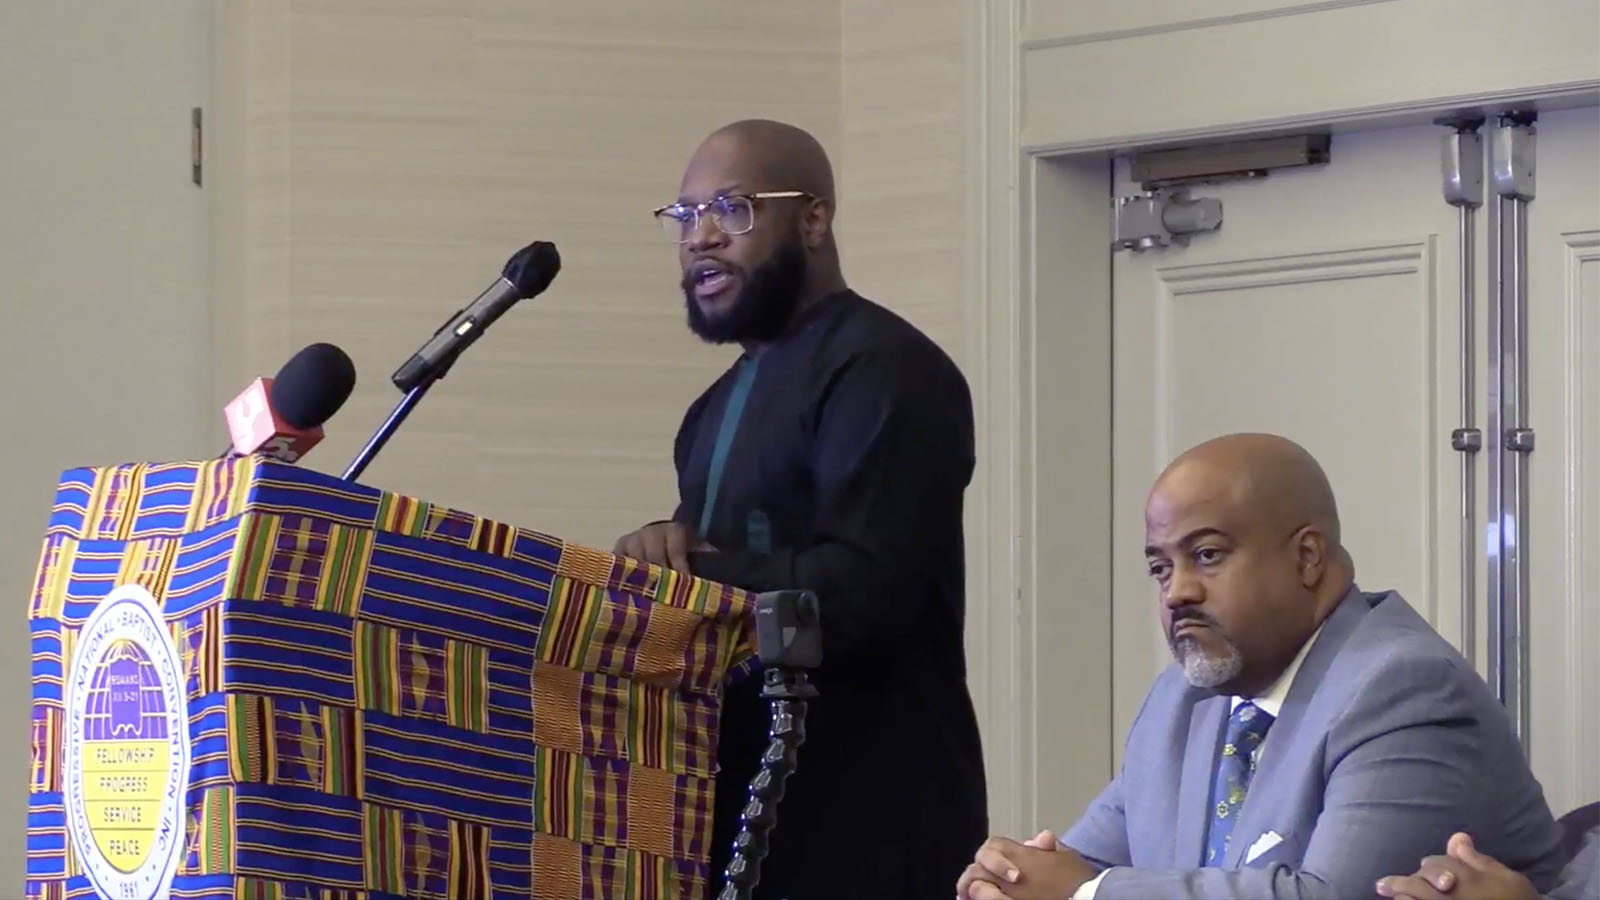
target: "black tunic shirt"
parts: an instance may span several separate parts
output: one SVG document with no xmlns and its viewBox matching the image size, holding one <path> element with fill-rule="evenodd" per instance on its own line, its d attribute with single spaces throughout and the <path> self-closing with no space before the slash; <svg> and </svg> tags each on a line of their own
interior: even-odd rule
<svg viewBox="0 0 1600 900">
<path fill-rule="evenodd" d="M 964 376 L 943 351 L 904 319 L 849 291 L 829 296 L 805 311 L 786 336 L 754 356 L 744 355 L 688 409 L 674 447 L 681 501 L 674 518 L 701 533 L 717 551 L 690 554 L 694 574 L 751 590 L 810 588 L 821 602 L 824 664 L 812 679 L 819 689 L 762 871 L 761 898 L 946 897 L 987 832 L 985 785 L 978 732 L 965 674 L 963 495 L 974 469 L 974 430 L 970 395 Z M 720 883 L 741 808 L 767 738 L 767 712 L 757 677 L 729 687 L 721 730 L 712 868 L 713 892 Z"/>
</svg>

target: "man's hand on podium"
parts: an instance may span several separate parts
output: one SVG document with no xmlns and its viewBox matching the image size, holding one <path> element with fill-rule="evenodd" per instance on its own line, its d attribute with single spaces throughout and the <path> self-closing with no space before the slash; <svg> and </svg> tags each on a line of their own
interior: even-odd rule
<svg viewBox="0 0 1600 900">
<path fill-rule="evenodd" d="M 691 574 L 688 558 L 690 552 L 709 551 L 715 549 L 686 526 L 680 523 L 668 521 L 650 523 L 618 539 L 613 550 L 614 554 L 642 560 Z"/>
</svg>

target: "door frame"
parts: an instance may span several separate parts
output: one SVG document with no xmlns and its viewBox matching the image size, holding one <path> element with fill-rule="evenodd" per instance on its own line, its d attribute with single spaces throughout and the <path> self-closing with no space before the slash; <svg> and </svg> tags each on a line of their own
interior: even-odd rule
<svg viewBox="0 0 1600 900">
<path fill-rule="evenodd" d="M 1112 465 L 1110 197 L 1112 155 L 1137 149 L 1313 128 L 1350 131 L 1430 122 L 1442 113 L 1467 107 L 1496 112 L 1514 105 L 1554 108 L 1600 104 L 1600 78 L 1460 95 L 1443 95 L 1435 83 L 1396 84 L 1386 103 L 1284 116 L 1224 120 L 1179 131 L 1079 135 L 1070 141 L 1022 144 L 1023 0 L 991 0 L 969 6 L 966 49 L 965 212 L 966 367 L 978 419 L 978 465 L 968 505 L 968 650 L 973 691 L 984 735 L 992 832 L 1030 835 L 1040 827 L 1066 828 L 1110 777 L 1114 748 L 1125 736 L 1111 733 Z M 1072 478 L 1047 477 L 1066 469 Z"/>
</svg>

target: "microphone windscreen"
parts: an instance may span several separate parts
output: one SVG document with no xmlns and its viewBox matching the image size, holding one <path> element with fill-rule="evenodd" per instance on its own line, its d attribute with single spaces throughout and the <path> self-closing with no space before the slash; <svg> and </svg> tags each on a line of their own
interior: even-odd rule
<svg viewBox="0 0 1600 900">
<path fill-rule="evenodd" d="M 503 269 L 502 276 L 515 287 L 518 299 L 524 299 L 537 295 L 546 289 L 560 270 L 560 257 L 554 244 L 546 241 L 536 241 L 512 255 Z"/>
<path fill-rule="evenodd" d="M 352 392 L 356 382 L 356 372 L 353 363 L 345 352 L 337 346 L 326 343 L 315 343 L 306 347 L 285 363 L 272 382 L 270 397 L 272 409 L 284 422 L 297 429 L 307 430 L 319 427 L 341 408 Z"/>
</svg>

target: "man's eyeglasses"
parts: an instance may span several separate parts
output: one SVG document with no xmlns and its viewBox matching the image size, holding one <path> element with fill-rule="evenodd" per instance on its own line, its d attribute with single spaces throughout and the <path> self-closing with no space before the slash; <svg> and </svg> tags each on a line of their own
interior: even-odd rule
<svg viewBox="0 0 1600 900">
<path fill-rule="evenodd" d="M 708 213 L 718 229 L 727 235 L 737 235 L 749 232 L 755 224 L 755 201 L 768 199 L 811 198 L 811 194 L 800 191 L 771 191 L 717 197 L 700 204 L 675 203 L 656 209 L 653 214 L 671 240 L 679 244 L 687 243 L 697 233 L 702 215 Z"/>
</svg>

